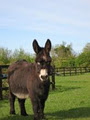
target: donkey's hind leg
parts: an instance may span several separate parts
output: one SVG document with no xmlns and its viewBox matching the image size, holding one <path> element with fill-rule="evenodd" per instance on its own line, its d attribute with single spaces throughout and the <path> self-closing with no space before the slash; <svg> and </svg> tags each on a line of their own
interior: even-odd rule
<svg viewBox="0 0 90 120">
<path fill-rule="evenodd" d="M 27 112 L 26 114 L 25 103 L 25 99 L 20 99 L 18 98 L 19 103 L 20 107 L 21 115 L 26 116 L 28 116 Z"/>
<path fill-rule="evenodd" d="M 9 95 L 10 107 L 10 114 L 15 114 L 15 108 L 14 104 L 15 100 L 15 96 L 13 95 L 11 91 L 9 91 Z"/>
</svg>

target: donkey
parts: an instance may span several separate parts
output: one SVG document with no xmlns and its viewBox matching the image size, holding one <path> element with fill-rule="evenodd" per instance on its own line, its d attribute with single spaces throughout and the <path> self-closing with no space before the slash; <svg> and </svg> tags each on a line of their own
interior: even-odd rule
<svg viewBox="0 0 90 120">
<path fill-rule="evenodd" d="M 16 96 L 18 99 L 18 103 L 19 101 L 21 115 L 25 116 L 29 115 L 26 112 L 25 105 L 25 101 L 27 97 L 30 97 L 34 114 L 34 120 L 41 120 L 45 118 L 44 113 L 45 102 L 48 96 L 50 85 L 50 81 L 49 77 L 51 65 L 50 66 L 51 60 L 50 54 L 51 46 L 51 42 L 48 38 L 45 44 L 45 47 L 40 47 L 36 39 L 35 41 L 34 39 L 33 44 L 33 48 L 36 54 L 35 63 L 30 63 L 25 60 L 21 60 L 17 61 L 9 66 L 8 70 L 8 74 L 9 92 L 10 110 L 10 114 L 15 114 L 15 108 L 14 104 Z"/>
</svg>

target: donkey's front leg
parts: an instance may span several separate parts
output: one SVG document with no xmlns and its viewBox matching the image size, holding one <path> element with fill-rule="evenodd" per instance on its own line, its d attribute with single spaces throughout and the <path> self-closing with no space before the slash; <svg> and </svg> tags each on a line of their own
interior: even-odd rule
<svg viewBox="0 0 90 120">
<path fill-rule="evenodd" d="M 44 113 L 45 101 L 44 99 L 40 99 L 39 104 L 39 111 L 38 109 L 39 115 L 40 120 L 41 119 L 45 119 Z"/>
<path fill-rule="evenodd" d="M 34 100 L 31 100 L 33 108 L 34 116 L 34 120 L 40 120 L 38 111 L 39 107 L 39 105 L 37 99 L 32 99 Z"/>
</svg>

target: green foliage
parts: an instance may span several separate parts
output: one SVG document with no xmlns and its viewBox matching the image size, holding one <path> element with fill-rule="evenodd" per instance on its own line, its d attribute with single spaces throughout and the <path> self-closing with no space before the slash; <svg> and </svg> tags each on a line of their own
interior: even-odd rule
<svg viewBox="0 0 90 120">
<path fill-rule="evenodd" d="M 25 52 L 24 49 L 20 48 L 19 50 L 17 49 L 15 50 L 12 56 L 12 62 L 15 61 L 22 59 L 24 59 L 28 61 L 29 62 L 34 62 L 34 56 L 32 56 L 28 53 Z"/>
<path fill-rule="evenodd" d="M 54 50 L 55 54 L 55 56 L 62 58 L 67 58 L 73 55 L 72 52 L 72 47 L 73 46 L 69 45 L 66 46 L 64 42 L 60 45 L 55 46 Z"/>
<path fill-rule="evenodd" d="M 68 66 L 71 67 L 75 67 L 76 65 L 75 61 L 75 57 L 71 57 L 68 61 Z"/>
<path fill-rule="evenodd" d="M 29 62 L 34 62 L 34 56 L 29 54 L 30 53 L 26 53 L 21 47 L 19 50 L 17 48 L 12 54 L 12 51 L 4 48 L 0 48 L 0 64 L 9 64 L 21 59 L 24 59 L 28 61 Z"/>
<path fill-rule="evenodd" d="M 85 53 L 84 52 L 79 55 L 76 59 L 76 65 L 79 66 L 87 67 L 90 66 L 90 51 Z"/>
<path fill-rule="evenodd" d="M 54 47 L 52 47 L 51 55 L 52 57 L 52 65 L 55 65 L 57 67 L 69 67 L 82 66 L 86 66 L 84 67 L 90 66 L 90 43 L 87 43 L 85 47 L 83 48 L 83 52 L 81 53 L 77 56 L 75 54 L 71 44 L 67 45 L 66 44 L 64 41 L 61 45 L 57 45 Z M 21 49 L 17 49 L 13 52 L 10 50 L 4 48 L 0 48 L 0 64 L 9 64 L 14 62 L 20 59 L 24 59 L 28 61 L 29 62 L 34 62 L 35 56 L 25 52 L 24 49 L 20 48 Z"/>
<path fill-rule="evenodd" d="M 7 49 L 1 48 L 0 49 L 0 64 L 6 64 L 10 63 L 11 55 L 11 51 Z"/>
<path fill-rule="evenodd" d="M 90 66 L 90 43 L 87 43 L 85 47 L 83 48 L 83 52 L 81 53 L 77 56 L 75 54 L 73 50 L 71 45 L 67 45 L 67 47 L 65 43 L 60 44 L 62 45 L 58 45 L 52 48 L 51 54 L 53 59 L 52 63 L 57 67 L 78 67 L 79 66 L 86 67 Z"/>
<path fill-rule="evenodd" d="M 73 51 L 72 46 L 71 44 L 66 46 L 66 43 L 64 42 L 60 45 L 56 45 L 56 46 L 52 48 L 51 54 L 53 59 L 53 64 L 57 67 L 65 67 L 68 66 L 66 67 L 71 66 L 75 66 L 75 56 Z"/>
<path fill-rule="evenodd" d="M 76 59 L 76 65 L 78 66 L 82 66 L 86 67 L 90 66 L 90 43 L 87 43 L 85 47 L 84 46 L 83 51 Z"/>
<path fill-rule="evenodd" d="M 83 50 L 84 54 L 85 53 L 90 51 L 90 43 L 87 43 Z"/>
</svg>

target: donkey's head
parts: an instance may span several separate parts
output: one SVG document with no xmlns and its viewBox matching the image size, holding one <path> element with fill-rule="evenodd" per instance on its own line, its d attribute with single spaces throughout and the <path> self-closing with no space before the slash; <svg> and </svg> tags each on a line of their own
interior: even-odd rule
<svg viewBox="0 0 90 120">
<path fill-rule="evenodd" d="M 48 39 L 45 44 L 45 47 L 40 47 L 38 44 L 37 40 L 34 40 L 33 43 L 33 48 L 36 54 L 36 57 L 35 61 L 37 65 L 38 69 L 39 76 L 42 82 L 43 81 L 47 80 L 47 79 L 50 72 L 50 69 L 51 65 L 50 67 L 51 59 L 50 55 L 51 45 L 51 41 Z"/>
</svg>

